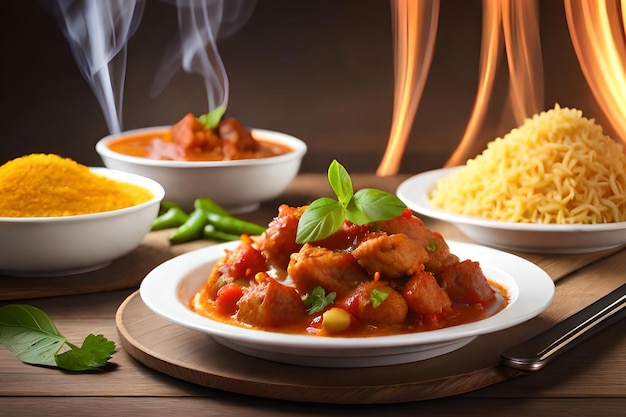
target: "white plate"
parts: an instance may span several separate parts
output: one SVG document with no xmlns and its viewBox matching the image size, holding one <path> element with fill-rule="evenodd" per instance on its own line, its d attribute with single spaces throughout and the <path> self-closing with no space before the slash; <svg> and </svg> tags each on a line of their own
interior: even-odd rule
<svg viewBox="0 0 626 417">
<path fill-rule="evenodd" d="M 188 308 L 189 301 L 205 282 L 214 263 L 223 256 L 225 248 L 235 247 L 238 241 L 225 244 L 207 247 L 174 258 L 160 265 L 148 274 L 141 284 L 140 293 L 143 301 L 152 311 L 170 321 L 185 327 L 206 333 L 225 346 L 249 355 L 278 362 L 317 367 L 368 367 L 407 363 L 439 356 L 462 347 L 478 336 L 514 326 L 539 314 L 551 303 L 554 293 L 554 284 L 548 275 L 539 267 L 517 256 L 492 249 L 465 243 L 449 242 L 451 250 L 461 258 L 479 261 L 487 277 L 506 288 L 510 298 L 508 306 L 496 315 L 477 322 L 436 330 L 410 334 L 363 338 L 324 337 L 307 335 L 295 335 L 248 329 L 215 321 L 195 313 Z"/>
<path fill-rule="evenodd" d="M 626 244 L 626 222 L 595 224 L 566 225 L 562 224 L 537 224 L 502 222 L 473 216 L 461 215 L 442 210 L 433 206 L 428 197 L 439 179 L 461 167 L 455 167 L 428 171 L 411 177 L 401 183 L 397 190 L 397 196 L 411 209 L 423 215 L 455 224 L 466 235 L 478 243 L 499 248 L 529 252 L 570 254 L 592 252 L 610 249 Z"/>
</svg>

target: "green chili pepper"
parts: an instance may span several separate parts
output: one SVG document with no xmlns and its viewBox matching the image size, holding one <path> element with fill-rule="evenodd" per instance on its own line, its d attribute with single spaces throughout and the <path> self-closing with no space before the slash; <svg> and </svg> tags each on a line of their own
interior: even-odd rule
<svg viewBox="0 0 626 417">
<path fill-rule="evenodd" d="M 232 241 L 239 240 L 240 235 L 233 234 L 218 230 L 215 226 L 211 224 L 207 224 L 204 228 L 202 237 L 205 239 L 209 239 L 221 241 Z"/>
<path fill-rule="evenodd" d="M 207 216 L 208 223 L 216 227 L 215 228 L 227 233 L 240 235 L 246 233 L 252 235 L 258 235 L 263 233 L 266 229 L 266 227 L 237 218 L 230 216 L 226 216 L 215 213 L 208 213 Z"/>
<path fill-rule="evenodd" d="M 199 198 L 194 201 L 194 208 L 199 210 L 199 208 L 203 209 L 208 213 L 215 213 L 220 214 L 224 216 L 231 216 L 231 214 L 225 209 L 219 205 L 211 199 L 207 197 L 203 198 Z"/>
<path fill-rule="evenodd" d="M 176 205 L 172 205 L 169 209 L 159 216 L 152 222 L 151 231 L 155 231 L 170 228 L 178 227 L 182 225 L 187 221 L 189 216 L 182 209 Z"/>
<path fill-rule="evenodd" d="M 177 207 L 180 208 L 179 205 L 173 202 L 164 200 L 160 202 L 160 209 L 162 213 L 167 211 L 168 210 L 173 207 Z"/>
<path fill-rule="evenodd" d="M 207 224 L 207 212 L 202 209 L 195 209 L 189 216 L 186 222 L 177 228 L 169 237 L 169 241 L 174 244 L 181 243 L 201 238 L 202 236 L 204 226 Z"/>
</svg>

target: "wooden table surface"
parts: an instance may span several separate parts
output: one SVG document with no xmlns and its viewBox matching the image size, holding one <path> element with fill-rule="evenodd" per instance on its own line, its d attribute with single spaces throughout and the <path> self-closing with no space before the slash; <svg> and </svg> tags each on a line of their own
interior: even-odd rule
<svg viewBox="0 0 626 417">
<path fill-rule="evenodd" d="M 103 269 L 84 275 L 92 284 L 79 284 L 76 277 L 66 277 L 70 285 L 63 285 L 62 278 L 51 280 L 54 285 L 46 286 L 42 279 L 0 277 L 0 305 L 15 303 L 32 304 L 46 311 L 63 334 L 72 342 L 80 342 L 88 333 L 101 334 L 117 343 L 118 349 L 112 358 L 112 367 L 100 372 L 77 374 L 23 364 L 4 348 L 0 346 L 0 416 L 59 416 L 82 415 L 97 416 L 112 415 L 155 416 L 159 415 L 254 416 L 304 415 L 309 416 L 378 416 L 382 413 L 395 416 L 491 416 L 514 415 L 551 416 L 626 416 L 626 321 L 622 320 L 566 353 L 540 371 L 521 376 L 464 394 L 427 401 L 389 404 L 352 405 L 294 402 L 237 394 L 196 385 L 159 373 L 136 361 L 122 348 L 116 327 L 115 314 L 121 303 L 136 290 L 142 277 L 164 259 L 210 244 L 205 241 L 170 247 L 163 233 L 148 235 L 151 244 L 161 245 L 159 251 L 142 252 L 142 261 L 133 263 L 133 254 Z M 573 255 L 557 256 L 516 253 L 542 266 L 551 276 L 570 271 L 556 281 L 556 293 L 554 303 L 536 319 L 538 333 L 548 324 L 565 318 L 626 282 L 626 249 L 590 256 Z M 263 204 L 259 210 L 241 216 L 264 224 L 275 215 L 278 202 L 300 205 L 329 192 L 325 175 L 307 174 L 298 177 L 280 199 Z M 374 187 L 393 192 L 404 176 L 381 178 L 371 175 L 355 175 L 355 188 Z M 442 231 L 447 239 L 468 241 L 455 227 L 425 218 L 431 228 Z M 125 276 L 112 277 L 110 273 L 121 267 Z M 111 285 L 103 283 L 108 273 Z"/>
</svg>

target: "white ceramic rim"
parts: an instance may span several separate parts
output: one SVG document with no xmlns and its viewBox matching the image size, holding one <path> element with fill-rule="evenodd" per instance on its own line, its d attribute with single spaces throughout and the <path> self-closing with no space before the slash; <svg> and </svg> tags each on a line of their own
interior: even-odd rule
<svg viewBox="0 0 626 417">
<path fill-rule="evenodd" d="M 408 178 L 399 185 L 396 192 L 398 196 L 410 209 L 427 216 L 452 223 L 469 225 L 495 229 L 535 232 L 563 232 L 594 233 L 606 231 L 626 230 L 626 222 L 620 222 L 596 224 L 549 224 L 527 223 L 516 223 L 493 220 L 472 216 L 457 214 L 436 208 L 431 203 L 428 197 L 436 185 L 438 180 L 463 167 L 452 167 L 427 171 Z"/>
<path fill-rule="evenodd" d="M 153 194 L 152 198 L 140 204 L 124 208 L 102 212 L 86 214 L 49 217 L 0 217 L 0 222 L 11 223 L 37 223 L 70 222 L 112 217 L 141 210 L 145 207 L 161 201 L 164 198 L 165 192 L 162 186 L 157 182 L 149 178 L 139 175 L 118 170 L 100 167 L 89 167 L 92 172 L 123 183 L 127 183 L 139 186 L 147 189 Z"/>
<path fill-rule="evenodd" d="M 321 353 L 325 350 L 354 350 L 354 355 L 358 355 L 358 350 L 384 349 L 425 345 L 462 339 L 502 330 L 523 322 L 541 313 L 552 301 L 555 289 L 554 284 L 548 274 L 536 265 L 520 257 L 494 249 L 472 244 L 449 241 L 450 250 L 461 258 L 479 261 L 484 269 L 500 277 L 488 277 L 503 285 L 509 293 L 509 303 L 506 308 L 493 316 L 476 322 L 435 330 L 409 334 L 374 337 L 358 337 L 350 338 L 297 335 L 249 329 L 212 320 L 190 310 L 187 305 L 190 300 L 182 301 L 179 297 L 189 275 L 201 271 L 208 276 L 214 262 L 223 256 L 224 249 L 237 247 L 239 241 L 203 248 L 168 260 L 151 271 L 141 283 L 140 292 L 143 302 L 156 314 L 176 324 L 221 338 L 244 343 L 250 346 L 262 346 L 267 350 L 278 348 L 293 348 L 295 353 L 299 349 Z"/>
<path fill-rule="evenodd" d="M 157 126 L 130 130 L 115 134 L 109 135 L 99 140 L 96 145 L 96 151 L 103 156 L 138 165 L 179 168 L 190 168 L 231 167 L 255 165 L 280 164 L 282 162 L 302 158 L 307 150 L 307 146 L 305 142 L 295 137 L 285 133 L 275 131 L 260 129 L 250 129 L 253 137 L 263 140 L 272 141 L 292 147 L 293 151 L 285 154 L 264 158 L 232 160 L 230 161 L 184 161 L 162 160 L 151 159 L 127 155 L 112 151 L 107 145 L 111 142 L 124 136 L 169 130 L 172 126 Z"/>
</svg>

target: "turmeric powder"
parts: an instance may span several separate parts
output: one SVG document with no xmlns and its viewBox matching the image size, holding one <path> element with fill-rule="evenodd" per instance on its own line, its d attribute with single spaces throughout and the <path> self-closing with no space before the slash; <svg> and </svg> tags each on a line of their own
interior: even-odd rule
<svg viewBox="0 0 626 417">
<path fill-rule="evenodd" d="M 11 160 L 0 167 L 0 217 L 44 217 L 67 216 L 104 212 L 133 206 L 147 201 L 153 197 L 150 191 L 137 185 L 120 182 L 92 172 L 89 168 L 71 159 L 52 154 L 32 154 Z"/>
</svg>

